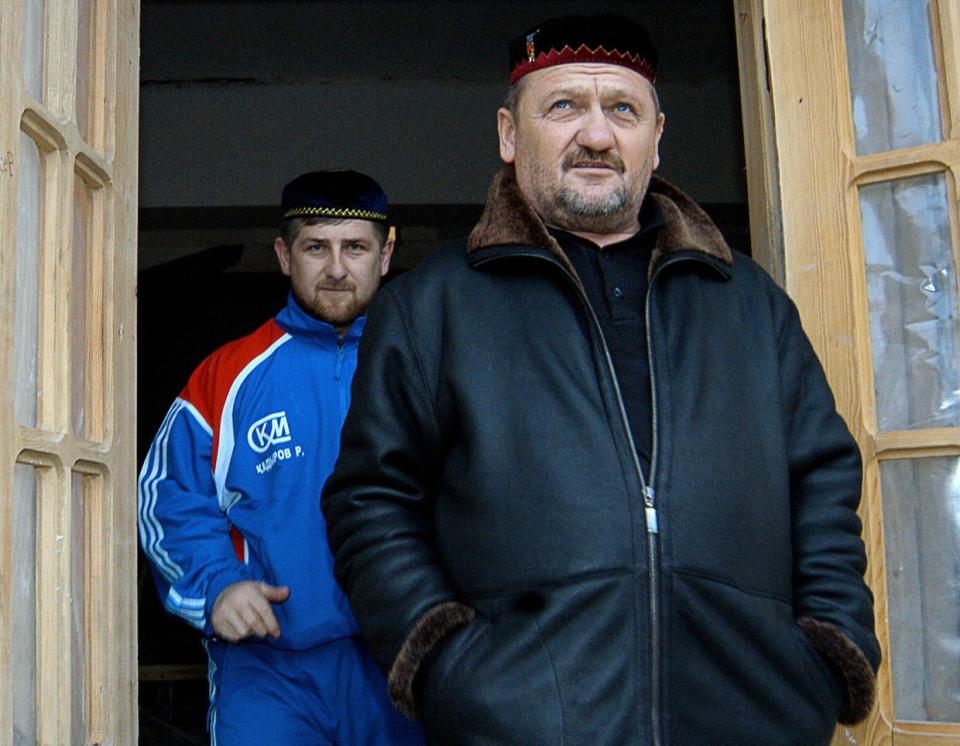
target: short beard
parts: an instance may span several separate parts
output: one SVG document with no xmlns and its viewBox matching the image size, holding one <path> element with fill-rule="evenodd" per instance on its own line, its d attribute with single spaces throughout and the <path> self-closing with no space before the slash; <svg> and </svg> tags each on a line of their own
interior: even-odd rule
<svg viewBox="0 0 960 746">
<path fill-rule="evenodd" d="M 551 215 L 544 216 L 547 222 L 568 231 L 607 234 L 617 233 L 630 228 L 635 222 L 649 180 L 644 184 L 638 199 L 632 198 L 626 187 L 622 185 L 605 194 L 595 195 L 584 194 L 566 186 L 561 186 L 552 194 L 547 194 L 540 186 L 544 178 L 535 179 L 533 188 L 539 192 L 536 199 L 538 204 L 546 205 Z M 578 160 L 604 161 L 622 172 L 624 164 L 617 154 L 596 152 L 582 148 L 566 155 L 563 162 L 564 170 L 572 168 Z M 541 175 L 543 170 L 537 169 Z"/>
<path fill-rule="evenodd" d="M 615 223 L 621 220 L 629 202 L 625 187 L 621 187 L 612 192 L 602 195 L 591 197 L 575 191 L 567 187 L 561 187 L 553 199 L 555 208 L 573 218 L 588 221 L 592 224 L 600 224 Z"/>
<path fill-rule="evenodd" d="M 568 187 L 562 187 L 552 195 L 549 201 L 552 220 L 547 219 L 565 230 L 575 232 L 580 231 L 599 234 L 610 234 L 619 232 L 632 225 L 640 208 L 629 196 L 625 187 L 621 187 L 602 195 L 591 196 L 580 193 Z"/>
<path fill-rule="evenodd" d="M 329 324 L 337 329 L 345 329 L 350 327 L 355 319 L 364 313 L 366 308 L 359 308 L 357 304 L 353 303 L 341 308 L 330 307 L 313 300 L 304 299 L 298 292 L 294 290 L 294 296 L 299 306 L 306 314 L 319 321 Z"/>
</svg>

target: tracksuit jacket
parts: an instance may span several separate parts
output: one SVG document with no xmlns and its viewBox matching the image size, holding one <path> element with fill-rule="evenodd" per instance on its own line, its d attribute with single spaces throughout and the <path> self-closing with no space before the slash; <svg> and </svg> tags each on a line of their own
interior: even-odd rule
<svg viewBox="0 0 960 746">
<path fill-rule="evenodd" d="M 356 365 L 358 343 L 366 318 L 358 318 L 341 341 L 332 326 L 308 316 L 291 296 L 284 310 L 253 333 L 217 349 L 196 370 L 164 419 L 144 462 L 139 479 L 139 526 L 141 543 L 151 565 L 165 607 L 211 637 L 211 608 L 222 589 L 236 581 L 251 579 L 291 588 L 288 601 L 273 606 L 283 633 L 278 641 L 268 637 L 266 643 L 282 649 L 302 649 L 356 634 L 357 629 L 347 601 L 335 580 L 317 496 L 337 457 L 340 430 L 350 403 L 350 384 Z"/>
</svg>

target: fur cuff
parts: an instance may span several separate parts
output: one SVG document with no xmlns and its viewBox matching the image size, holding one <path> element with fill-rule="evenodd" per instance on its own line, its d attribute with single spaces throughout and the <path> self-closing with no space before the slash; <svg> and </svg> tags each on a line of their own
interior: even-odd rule
<svg viewBox="0 0 960 746">
<path fill-rule="evenodd" d="M 471 608 L 455 601 L 450 601 L 438 605 L 428 610 L 417 622 L 403 644 L 388 674 L 388 689 L 390 698 L 402 713 L 409 718 L 419 717 L 419 709 L 414 690 L 414 681 L 424 660 L 443 638 L 454 630 L 471 622 L 475 617 L 475 611 Z"/>
<path fill-rule="evenodd" d="M 830 667 L 841 679 L 845 686 L 845 704 L 839 718 L 841 724 L 854 725 L 867 717 L 873 705 L 876 681 L 873 669 L 861 650 L 834 625 L 807 617 L 801 617 L 797 623 L 816 649 L 828 662 Z"/>
</svg>

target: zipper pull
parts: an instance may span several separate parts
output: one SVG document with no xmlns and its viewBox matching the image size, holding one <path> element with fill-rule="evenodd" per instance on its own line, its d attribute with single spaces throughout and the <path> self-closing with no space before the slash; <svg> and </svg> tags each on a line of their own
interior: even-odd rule
<svg viewBox="0 0 960 746">
<path fill-rule="evenodd" d="M 654 504 L 654 492 L 652 487 L 645 485 L 643 489 L 645 506 L 645 513 L 647 529 L 650 534 L 658 534 L 658 520 L 657 511 Z"/>
<path fill-rule="evenodd" d="M 652 534 L 658 534 L 658 521 L 656 509 L 652 506 L 646 506 L 645 509 L 647 531 Z"/>
</svg>

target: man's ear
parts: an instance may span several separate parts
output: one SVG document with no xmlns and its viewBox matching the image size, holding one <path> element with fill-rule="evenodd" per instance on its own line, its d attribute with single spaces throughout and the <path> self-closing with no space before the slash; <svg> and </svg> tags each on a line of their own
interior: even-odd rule
<svg viewBox="0 0 960 746">
<path fill-rule="evenodd" d="M 500 108 L 497 113 L 498 123 L 499 150 L 501 159 L 506 163 L 513 163 L 515 158 L 515 141 L 516 131 L 515 122 L 513 116 L 509 110 L 505 108 Z"/>
<path fill-rule="evenodd" d="M 282 273 L 288 277 L 290 274 L 290 248 L 287 246 L 282 237 L 277 237 L 274 242 L 274 248 Z"/>
<path fill-rule="evenodd" d="M 380 277 L 387 275 L 395 244 L 396 230 L 394 226 L 390 226 L 387 239 L 381 251 L 381 258 Z"/>
<path fill-rule="evenodd" d="M 665 120 L 665 115 L 661 112 L 658 117 L 655 138 L 653 170 L 655 170 L 659 165 L 660 160 L 659 151 L 659 144 L 663 133 Z"/>
</svg>

